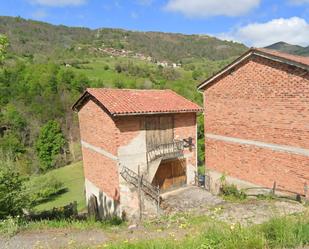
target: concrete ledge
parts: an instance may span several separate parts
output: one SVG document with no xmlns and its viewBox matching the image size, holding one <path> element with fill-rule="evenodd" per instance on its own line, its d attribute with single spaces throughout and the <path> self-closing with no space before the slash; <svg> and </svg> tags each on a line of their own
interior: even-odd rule
<svg viewBox="0 0 309 249">
<path fill-rule="evenodd" d="M 219 194 L 221 185 L 221 180 L 220 178 L 222 177 L 223 173 L 217 171 L 211 170 L 207 170 L 206 174 L 208 174 L 210 178 L 210 192 L 214 194 Z M 233 184 L 237 185 L 240 189 L 249 188 L 261 187 L 263 186 L 257 185 L 247 181 L 241 180 L 237 178 L 226 175 L 225 178 L 227 183 L 229 184 Z"/>
<path fill-rule="evenodd" d="M 288 153 L 300 155 L 309 157 L 309 149 L 291 146 L 275 144 L 267 143 L 259 141 L 243 139 L 232 137 L 217 135 L 208 133 L 204 136 L 207 138 L 231 143 L 235 143 L 243 145 L 248 145 L 262 148 L 266 148 L 275 151 Z"/>
<path fill-rule="evenodd" d="M 99 147 L 94 146 L 84 141 L 81 141 L 82 146 L 86 148 L 96 152 L 106 157 L 115 161 L 118 161 L 118 158 L 114 155 L 107 151 Z"/>
<path fill-rule="evenodd" d="M 263 195 L 267 195 L 271 194 L 272 189 L 264 186 L 259 185 L 243 180 L 233 177 L 227 175 L 226 174 L 225 179 L 228 184 L 234 184 L 240 189 L 244 189 L 253 188 L 246 191 L 247 195 L 256 195 L 260 194 Z M 220 178 L 222 177 L 223 173 L 217 171 L 211 170 L 209 170 L 205 173 L 208 174 L 210 178 L 210 192 L 217 195 L 220 192 L 221 182 Z M 279 191 L 276 191 L 276 196 L 279 197 L 285 197 L 297 200 L 299 194 L 293 193 Z M 300 199 L 304 199 L 305 198 L 299 195 Z"/>
</svg>

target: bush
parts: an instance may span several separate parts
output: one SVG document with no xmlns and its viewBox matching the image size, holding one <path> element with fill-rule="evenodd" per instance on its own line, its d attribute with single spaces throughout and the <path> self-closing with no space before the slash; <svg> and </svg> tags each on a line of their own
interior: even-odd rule
<svg viewBox="0 0 309 249">
<path fill-rule="evenodd" d="M 125 86 L 123 82 L 118 79 L 114 82 L 115 87 L 119 89 L 123 89 Z"/>
<path fill-rule="evenodd" d="M 15 217 L 15 216 L 23 214 L 23 209 L 30 207 L 30 199 L 28 194 L 25 190 L 25 184 L 26 178 L 23 177 L 13 169 L 11 168 L 10 164 L 6 162 L 0 161 L 0 219 L 2 219 L 11 216 Z"/>
<path fill-rule="evenodd" d="M 11 236 L 15 235 L 19 230 L 20 229 L 21 219 L 18 217 L 14 218 L 10 216 L 7 219 L 0 221 L 0 233 L 4 235 Z"/>
<path fill-rule="evenodd" d="M 220 191 L 222 195 L 229 198 L 229 197 L 237 199 L 242 200 L 246 199 L 247 196 L 246 195 L 243 191 L 239 190 L 238 189 L 236 185 L 232 184 L 229 184 L 225 183 L 223 184 L 222 185 Z"/>
<path fill-rule="evenodd" d="M 44 202 L 48 200 L 54 196 L 64 191 L 65 191 L 64 184 L 54 176 L 42 176 L 40 177 L 35 177 L 28 182 L 27 187 L 27 188 L 30 193 L 30 197 L 32 205 L 34 206 L 40 203 Z"/>
<path fill-rule="evenodd" d="M 50 210 L 46 210 L 38 213 L 33 213 L 27 216 L 26 219 L 29 220 L 33 221 L 46 220 L 57 220 L 72 219 L 76 218 L 78 214 L 77 207 L 77 203 L 75 202 L 62 207 L 54 207 L 54 208 Z"/>
<path fill-rule="evenodd" d="M 227 175 L 223 174 L 220 179 L 221 184 L 220 191 L 221 195 L 222 195 L 228 199 L 232 199 L 243 200 L 247 198 L 247 197 L 246 193 L 240 190 L 238 190 L 237 186 L 234 184 L 228 184 L 226 181 L 226 176 Z"/>
</svg>

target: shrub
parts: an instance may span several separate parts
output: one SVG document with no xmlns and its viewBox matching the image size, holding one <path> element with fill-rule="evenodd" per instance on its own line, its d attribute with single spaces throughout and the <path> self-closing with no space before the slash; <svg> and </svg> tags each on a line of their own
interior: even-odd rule
<svg viewBox="0 0 309 249">
<path fill-rule="evenodd" d="M 220 191 L 223 196 L 230 198 L 230 197 L 233 198 L 241 200 L 247 199 L 245 198 L 247 197 L 244 191 L 238 190 L 237 186 L 234 184 L 229 184 L 225 183 L 223 184 L 222 185 Z"/>
<path fill-rule="evenodd" d="M 121 73 L 122 71 L 122 66 L 120 64 L 116 64 L 115 66 L 115 70 L 117 73 Z"/>
<path fill-rule="evenodd" d="M 117 79 L 114 83 L 115 87 L 119 89 L 125 88 L 124 87 L 125 85 L 124 84 L 121 80 Z"/>
<path fill-rule="evenodd" d="M 65 191 L 64 184 L 54 176 L 43 176 L 39 177 L 35 177 L 28 182 L 27 187 L 27 188 L 30 193 L 30 197 L 32 205 L 36 205 L 43 202 L 48 200 L 54 196 L 64 191 Z"/>
<path fill-rule="evenodd" d="M 25 190 L 25 184 L 26 178 L 22 177 L 19 173 L 12 169 L 8 162 L 0 161 L 0 219 L 7 218 L 5 217 L 12 216 L 14 217 L 22 214 L 24 209 L 28 208 L 30 205 L 30 199 L 28 194 Z"/>
<path fill-rule="evenodd" d="M 245 192 L 241 190 L 238 190 L 237 186 L 234 184 L 228 184 L 226 181 L 226 174 L 222 174 L 222 175 L 220 178 L 221 187 L 220 188 L 220 194 L 228 199 L 233 200 L 243 200 L 247 198 L 247 196 Z"/>
<path fill-rule="evenodd" d="M 0 221 L 0 233 L 4 235 L 11 236 L 15 235 L 19 230 L 20 228 L 21 219 L 18 217 L 14 218 L 10 216 L 7 219 Z"/>
</svg>

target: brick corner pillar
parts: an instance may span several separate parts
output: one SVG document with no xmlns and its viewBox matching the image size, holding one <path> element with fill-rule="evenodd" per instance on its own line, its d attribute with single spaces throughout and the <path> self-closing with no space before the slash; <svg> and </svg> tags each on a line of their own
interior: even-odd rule
<svg viewBox="0 0 309 249">
<path fill-rule="evenodd" d="M 309 201 L 309 187 L 307 183 L 307 181 L 304 185 L 304 190 L 305 200 L 308 201 Z"/>
</svg>

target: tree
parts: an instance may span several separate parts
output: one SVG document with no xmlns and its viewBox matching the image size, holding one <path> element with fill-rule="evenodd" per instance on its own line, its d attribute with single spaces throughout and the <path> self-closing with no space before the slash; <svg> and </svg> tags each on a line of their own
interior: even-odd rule
<svg viewBox="0 0 309 249">
<path fill-rule="evenodd" d="M 202 72 L 198 70 L 194 70 L 192 73 L 192 78 L 195 80 L 201 79 L 199 78 L 204 74 Z"/>
<path fill-rule="evenodd" d="M 24 152 L 25 154 L 25 147 L 21 141 L 21 140 L 15 132 L 9 132 L 2 137 L 1 136 L 0 143 L 0 147 L 1 153 L 7 154 L 11 156 L 14 160 L 18 159 Z"/>
<path fill-rule="evenodd" d="M 9 216 L 15 216 L 23 214 L 23 209 L 30 207 L 30 201 L 29 196 L 25 190 L 25 184 L 24 184 L 27 179 L 23 177 L 12 168 L 11 164 L 7 161 L 0 161 L 0 219 L 3 219 Z"/>
<path fill-rule="evenodd" d="M 115 70 L 117 73 L 121 73 L 122 71 L 122 66 L 120 64 L 116 64 L 115 66 Z"/>
<path fill-rule="evenodd" d="M 66 142 L 62 132 L 59 124 L 55 121 L 50 121 L 42 127 L 38 138 L 35 145 L 37 153 L 41 164 L 40 167 L 42 171 L 46 171 L 46 170 L 50 169 L 56 165 L 57 158 L 63 153 Z"/>
<path fill-rule="evenodd" d="M 9 44 L 8 38 L 4 35 L 1 35 L 0 33 L 0 64 L 2 64 L 5 58 L 7 50 L 7 48 Z"/>
</svg>

